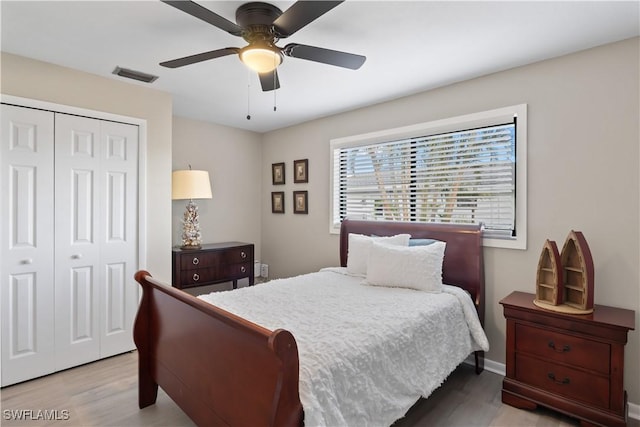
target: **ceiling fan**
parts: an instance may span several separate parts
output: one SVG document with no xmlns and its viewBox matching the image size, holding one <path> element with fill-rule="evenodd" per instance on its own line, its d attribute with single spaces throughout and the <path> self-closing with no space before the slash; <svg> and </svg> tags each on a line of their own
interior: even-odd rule
<svg viewBox="0 0 640 427">
<path fill-rule="evenodd" d="M 280 86 L 276 68 L 282 63 L 284 56 L 318 62 L 350 69 L 359 69 L 366 60 L 364 56 L 291 42 L 281 49 L 276 44 L 279 40 L 290 36 L 344 1 L 313 1 L 301 0 L 296 2 L 283 13 L 279 8 L 268 3 L 254 2 L 243 4 L 236 11 L 236 24 L 190 0 L 162 0 L 163 2 L 229 33 L 242 38 L 249 44 L 242 48 L 228 47 L 159 63 L 163 67 L 176 68 L 237 53 L 243 63 L 258 73 L 263 91 L 277 90 Z"/>
</svg>

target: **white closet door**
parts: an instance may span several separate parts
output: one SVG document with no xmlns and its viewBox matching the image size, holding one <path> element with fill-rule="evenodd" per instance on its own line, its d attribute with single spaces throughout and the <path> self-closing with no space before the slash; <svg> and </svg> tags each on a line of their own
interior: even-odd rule
<svg viewBox="0 0 640 427">
<path fill-rule="evenodd" d="M 102 282 L 100 337 L 101 347 L 100 356 L 105 357 L 134 349 L 132 328 L 139 301 L 139 288 L 132 278 L 137 268 L 138 228 L 137 220 L 138 158 L 138 126 L 109 122 L 101 122 L 102 147 L 100 192 L 104 219 L 100 235 L 105 237 L 101 244 L 101 284 Z"/>
<path fill-rule="evenodd" d="M 98 359 L 100 352 L 99 330 L 100 270 L 100 225 L 104 218 L 98 202 L 103 195 L 99 189 L 101 145 L 99 120 L 62 114 L 55 114 L 55 227 L 56 231 L 55 252 L 55 315 L 56 371 Z"/>
<path fill-rule="evenodd" d="M 4 386 L 54 372 L 54 276 L 53 255 L 54 241 L 53 204 L 54 184 L 53 141 L 54 113 L 2 104 L 1 109 L 0 188 L 1 207 L 0 256 L 0 287 L 2 367 L 0 384 Z"/>
<path fill-rule="evenodd" d="M 138 126 L 62 114 L 56 114 L 56 266 L 56 369 L 62 369 L 134 349 L 132 328 L 139 301 L 139 287 L 131 280 L 137 268 L 138 130 Z"/>
</svg>

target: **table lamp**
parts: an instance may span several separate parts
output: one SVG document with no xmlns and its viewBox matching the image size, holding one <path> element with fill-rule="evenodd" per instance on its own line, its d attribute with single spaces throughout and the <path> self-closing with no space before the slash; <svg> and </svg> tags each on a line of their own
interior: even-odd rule
<svg viewBox="0 0 640 427">
<path fill-rule="evenodd" d="M 181 249 L 197 249 L 201 248 L 201 235 L 200 231 L 198 209 L 194 199 L 211 199 L 212 195 L 208 171 L 194 170 L 189 166 L 189 170 L 178 170 L 172 172 L 172 200 L 189 200 L 187 204 L 183 219 L 182 244 Z"/>
</svg>

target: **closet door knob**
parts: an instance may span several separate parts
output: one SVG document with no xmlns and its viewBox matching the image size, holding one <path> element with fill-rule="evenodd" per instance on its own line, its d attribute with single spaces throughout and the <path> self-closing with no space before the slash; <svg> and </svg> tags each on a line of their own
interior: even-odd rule
<svg viewBox="0 0 640 427">
<path fill-rule="evenodd" d="M 29 258 L 23 260 L 22 261 L 21 259 L 20 264 L 24 265 L 28 265 L 33 263 L 33 259 Z"/>
<path fill-rule="evenodd" d="M 82 255 L 80 254 L 75 254 L 71 256 L 71 259 L 81 259 L 82 257 Z"/>
</svg>

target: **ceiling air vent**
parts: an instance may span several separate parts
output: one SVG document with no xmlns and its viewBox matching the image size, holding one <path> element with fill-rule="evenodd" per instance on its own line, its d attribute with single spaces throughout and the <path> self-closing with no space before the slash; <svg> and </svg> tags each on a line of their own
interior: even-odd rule
<svg viewBox="0 0 640 427">
<path fill-rule="evenodd" d="M 132 79 L 140 81 L 147 83 L 151 83 L 156 80 L 159 76 L 156 76 L 137 71 L 119 67 L 118 66 L 114 69 L 113 74 L 123 77 Z"/>
</svg>

